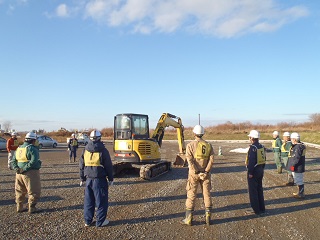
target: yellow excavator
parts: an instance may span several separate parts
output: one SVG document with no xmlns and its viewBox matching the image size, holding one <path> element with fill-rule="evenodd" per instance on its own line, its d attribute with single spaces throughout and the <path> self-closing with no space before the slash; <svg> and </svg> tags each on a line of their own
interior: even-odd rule
<svg viewBox="0 0 320 240">
<path fill-rule="evenodd" d="M 182 167 L 185 163 L 185 151 L 186 149 L 184 141 L 184 128 L 181 119 L 173 114 L 167 113 L 162 114 L 151 137 L 149 134 L 149 120 L 148 115 L 129 113 L 122 114 L 117 114 L 114 118 L 114 157 L 113 166 L 114 176 L 124 169 L 131 168 L 140 168 L 140 177 L 143 179 L 149 180 L 162 174 L 168 172 L 171 168 L 171 161 L 162 160 L 160 150 L 165 130 L 165 128 L 170 126 L 176 128 L 179 147 L 179 153 L 178 153 L 174 164 Z"/>
</svg>

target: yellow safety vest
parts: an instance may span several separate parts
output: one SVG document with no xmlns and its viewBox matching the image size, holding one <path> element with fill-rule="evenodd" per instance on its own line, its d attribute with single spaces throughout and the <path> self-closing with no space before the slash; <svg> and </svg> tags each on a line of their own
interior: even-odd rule
<svg viewBox="0 0 320 240">
<path fill-rule="evenodd" d="M 280 148 L 276 146 L 276 143 L 277 139 L 276 139 L 274 140 L 273 140 L 272 144 L 272 148 Z"/>
<path fill-rule="evenodd" d="M 19 141 L 16 139 L 15 138 L 13 146 L 19 146 Z"/>
<path fill-rule="evenodd" d="M 73 139 L 72 142 L 72 146 L 77 146 L 78 144 L 77 140 Z"/>
<path fill-rule="evenodd" d="M 293 147 L 294 146 L 291 146 L 288 156 L 288 157 L 292 157 L 291 152 L 291 151 Z M 306 154 L 306 145 L 305 148 L 302 153 L 302 156 L 305 156 Z M 300 144 L 302 143 L 298 143 L 296 144 Z"/>
<path fill-rule="evenodd" d="M 211 145 L 208 143 L 203 141 L 199 141 L 197 147 L 195 157 L 197 159 L 208 159 L 210 155 L 211 149 Z"/>
<path fill-rule="evenodd" d="M 27 147 L 23 148 L 18 147 L 16 151 L 16 160 L 19 162 L 28 162 L 29 160 L 27 158 Z"/>
<path fill-rule="evenodd" d="M 253 146 L 257 149 L 257 164 L 254 166 L 265 164 L 266 162 L 266 156 L 264 147 L 263 147 L 259 149 L 254 145 L 250 145 Z M 247 167 L 248 164 L 249 158 L 249 150 L 248 152 L 245 163 Z"/>
<path fill-rule="evenodd" d="M 93 153 L 86 150 L 85 149 L 84 156 L 84 165 L 87 166 L 95 166 L 93 167 L 103 166 L 101 165 L 100 156 L 100 152 L 93 152 Z"/>
</svg>

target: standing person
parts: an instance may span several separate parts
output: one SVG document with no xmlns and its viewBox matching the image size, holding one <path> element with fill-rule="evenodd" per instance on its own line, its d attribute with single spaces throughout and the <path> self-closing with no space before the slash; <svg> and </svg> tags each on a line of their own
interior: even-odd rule
<svg viewBox="0 0 320 240">
<path fill-rule="evenodd" d="M 289 157 L 288 161 L 287 170 L 291 171 L 293 175 L 294 181 L 298 187 L 298 192 L 292 195 L 296 198 L 301 199 L 305 198 L 304 189 L 304 183 L 305 161 L 306 147 L 304 143 L 300 142 L 300 136 L 298 133 L 294 132 L 291 135 L 292 146 L 289 153 Z"/>
<path fill-rule="evenodd" d="M 12 170 L 12 160 L 16 150 L 18 148 L 19 144 L 18 139 L 17 141 L 17 136 L 16 132 L 12 132 L 11 136 L 7 141 L 6 147 L 8 152 L 8 169 L 11 170 Z"/>
<path fill-rule="evenodd" d="M 246 161 L 248 186 L 250 203 L 253 211 L 247 211 L 247 213 L 253 213 L 257 215 L 261 215 L 261 214 L 265 213 L 265 207 L 263 189 L 262 182 L 264 174 L 264 170 L 266 161 L 265 149 L 264 146 L 259 143 L 260 133 L 255 130 L 251 130 L 248 136 L 251 144 L 248 151 Z"/>
<path fill-rule="evenodd" d="M 281 149 L 281 158 L 285 168 L 287 169 L 288 157 L 290 149 L 292 145 L 290 138 L 290 133 L 288 132 L 284 132 L 283 137 L 283 141 Z M 294 181 L 292 173 L 290 170 L 287 170 L 287 182 L 284 184 L 287 186 L 292 186 L 294 185 Z"/>
<path fill-rule="evenodd" d="M 274 159 L 276 164 L 277 169 L 277 173 L 280 174 L 282 173 L 281 153 L 282 142 L 280 138 L 279 137 L 279 133 L 278 131 L 274 131 L 272 135 L 273 135 L 272 147 L 274 155 Z"/>
<path fill-rule="evenodd" d="M 23 144 L 17 148 L 16 152 L 13 158 L 12 167 L 16 172 L 15 189 L 17 209 L 17 212 L 22 212 L 26 210 L 23 206 L 27 193 L 28 196 L 29 213 L 33 213 L 38 211 L 39 209 L 36 208 L 36 204 L 37 204 L 40 197 L 41 191 L 40 173 L 39 169 L 41 168 L 41 162 L 39 158 L 39 150 L 35 145 L 37 137 L 34 132 L 29 132 L 26 136 Z"/>
<path fill-rule="evenodd" d="M 186 189 L 187 190 L 186 211 L 186 215 L 184 220 L 182 220 L 182 223 L 191 226 L 193 218 L 193 214 L 197 192 L 198 185 L 200 185 L 203 195 L 205 210 L 206 224 L 210 225 L 212 203 L 210 194 L 211 186 L 211 174 L 210 172 L 212 168 L 214 160 L 214 151 L 212 145 L 201 138 L 204 134 L 204 128 L 200 125 L 196 125 L 193 130 L 195 140 L 189 143 L 186 148 L 186 157 L 188 164 L 189 169 L 188 178 Z"/>
<path fill-rule="evenodd" d="M 69 162 L 70 164 L 73 156 L 73 162 L 76 162 L 76 154 L 78 147 L 78 141 L 74 133 L 72 133 L 71 138 L 70 138 L 68 143 L 69 157 Z"/>
<path fill-rule="evenodd" d="M 97 208 L 96 213 L 96 226 L 100 227 L 108 225 L 109 222 L 107 218 L 106 219 L 108 208 L 108 185 L 111 186 L 113 185 L 113 169 L 111 160 L 109 152 L 101 141 L 101 132 L 95 130 L 90 133 L 90 141 L 85 147 L 79 163 L 80 169 L 80 180 L 81 178 L 80 186 L 85 184 L 84 209 L 84 214 L 85 226 L 91 226 L 93 219 L 95 210 L 95 206 Z"/>
</svg>

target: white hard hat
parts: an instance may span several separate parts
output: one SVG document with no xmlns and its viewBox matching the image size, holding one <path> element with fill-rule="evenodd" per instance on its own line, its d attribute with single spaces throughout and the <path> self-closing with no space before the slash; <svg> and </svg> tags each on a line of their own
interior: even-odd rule
<svg viewBox="0 0 320 240">
<path fill-rule="evenodd" d="M 74 137 L 76 135 L 73 133 L 72 132 L 71 137 Z"/>
<path fill-rule="evenodd" d="M 11 135 L 12 136 L 17 136 L 17 133 L 16 132 L 12 132 Z"/>
<path fill-rule="evenodd" d="M 279 132 L 277 131 L 275 131 L 274 130 L 273 135 L 279 136 Z"/>
<path fill-rule="evenodd" d="M 257 138 L 256 139 L 260 138 L 260 133 L 256 130 L 251 130 L 248 136 L 253 138 Z"/>
<path fill-rule="evenodd" d="M 193 133 L 197 135 L 204 135 L 204 131 L 205 132 L 203 127 L 200 125 L 196 125 L 193 129 Z"/>
<path fill-rule="evenodd" d="M 290 137 L 292 139 L 300 139 L 300 135 L 296 132 L 293 132 Z"/>
<path fill-rule="evenodd" d="M 99 140 L 101 137 L 101 132 L 97 130 L 93 130 L 90 134 L 90 139 L 94 141 Z"/>
<path fill-rule="evenodd" d="M 288 132 L 284 132 L 283 136 L 286 137 L 290 137 L 290 133 Z"/>
<path fill-rule="evenodd" d="M 26 134 L 25 138 L 26 140 L 37 139 L 37 137 L 36 133 L 32 132 L 30 132 Z"/>
</svg>

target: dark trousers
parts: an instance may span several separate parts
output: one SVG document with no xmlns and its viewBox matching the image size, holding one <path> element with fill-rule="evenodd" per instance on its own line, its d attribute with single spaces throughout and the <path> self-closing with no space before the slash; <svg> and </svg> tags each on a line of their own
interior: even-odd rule
<svg viewBox="0 0 320 240">
<path fill-rule="evenodd" d="M 85 195 L 84 202 L 84 215 L 85 223 L 87 224 L 91 224 L 93 220 L 95 210 L 95 206 L 97 208 L 96 213 L 96 225 L 97 227 L 101 226 L 104 221 L 105 221 L 108 209 L 108 184 L 106 178 L 92 178 L 91 180 L 89 177 L 86 181 Z"/>
<path fill-rule="evenodd" d="M 262 183 L 264 172 L 264 167 L 261 165 L 260 167 L 259 165 L 254 168 L 253 177 L 249 179 L 248 172 L 247 174 L 248 186 L 250 203 L 252 208 L 256 214 L 261 214 L 259 213 L 265 212 L 265 207 L 263 191 Z"/>
<path fill-rule="evenodd" d="M 70 161 L 73 155 L 74 161 L 76 159 L 76 155 L 77 149 L 75 148 L 71 148 L 69 152 Z"/>
</svg>

